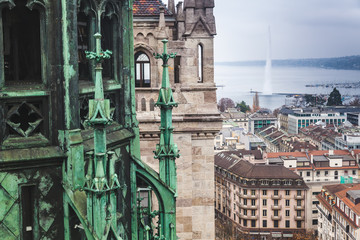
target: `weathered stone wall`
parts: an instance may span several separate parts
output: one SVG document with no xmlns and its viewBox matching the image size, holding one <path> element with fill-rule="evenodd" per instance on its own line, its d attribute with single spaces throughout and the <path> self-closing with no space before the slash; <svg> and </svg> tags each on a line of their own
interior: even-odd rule
<svg viewBox="0 0 360 240">
<path fill-rule="evenodd" d="M 149 103 L 152 98 L 156 103 L 162 77 L 162 64 L 160 60 L 156 60 L 151 56 L 155 52 L 159 53 L 163 52 L 162 36 L 168 36 L 168 52 L 176 52 L 180 58 L 179 83 L 174 83 L 174 59 L 169 60 L 169 77 L 174 93 L 174 100 L 179 103 L 178 107 L 173 109 L 174 141 L 178 146 L 181 157 L 176 160 L 177 168 L 178 191 L 177 204 L 177 236 L 183 240 L 194 239 L 211 240 L 215 239 L 214 194 L 214 151 L 213 146 L 215 134 L 221 129 L 221 120 L 217 108 L 216 89 L 214 81 L 214 51 L 213 37 L 215 33 L 215 23 L 212 11 L 214 1 L 208 0 L 193 9 L 180 9 L 181 14 L 166 19 L 165 27 L 160 28 L 159 15 L 147 20 L 134 17 L 134 40 L 135 52 L 144 51 L 151 59 L 151 88 L 136 88 L 137 117 L 139 121 L 141 153 L 142 160 L 149 164 L 153 169 L 158 170 L 159 166 L 158 160 L 154 159 L 154 151 L 159 139 L 159 132 L 160 120 L 158 107 L 154 111 L 150 111 Z M 199 44 L 203 49 L 203 82 L 199 82 L 198 49 Z M 141 98 L 146 98 L 146 111 L 141 110 Z M 185 1 L 185 6 L 191 6 L 191 1 Z M 173 39 L 174 34 L 178 36 L 179 41 Z M 183 35 L 185 31 L 189 31 L 187 35 Z M 203 16 L 202 21 L 198 16 Z"/>
</svg>

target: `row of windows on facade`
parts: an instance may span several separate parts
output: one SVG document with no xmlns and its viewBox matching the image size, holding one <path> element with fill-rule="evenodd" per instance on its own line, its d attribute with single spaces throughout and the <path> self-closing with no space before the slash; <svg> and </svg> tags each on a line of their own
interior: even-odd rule
<svg viewBox="0 0 360 240">
<path fill-rule="evenodd" d="M 279 206 L 279 201 L 278 199 L 274 199 L 273 201 L 272 199 L 272 206 Z M 302 200 L 296 200 L 296 206 L 299 207 L 303 207 L 302 202 Z M 248 199 L 241 199 L 243 200 L 243 204 L 244 206 L 248 206 Z M 251 205 L 249 206 L 256 206 L 256 201 L 255 199 L 251 199 Z M 262 199 L 262 206 L 267 206 L 267 199 Z M 290 201 L 291 200 L 287 199 L 285 201 L 285 206 L 290 207 Z M 218 199 L 220 202 L 220 195 L 218 195 Z M 234 200 L 236 200 L 236 198 L 234 195 Z M 225 202 L 224 198 L 223 199 L 224 201 L 222 202 Z M 235 203 L 234 206 L 235 208 Z M 240 198 L 239 200 L 241 200 Z"/>
<path fill-rule="evenodd" d="M 0 66 L 4 70 L 5 84 L 9 85 L 16 84 L 16 82 L 29 82 L 40 83 L 42 79 L 42 73 L 43 63 L 46 62 L 41 53 L 41 49 L 45 49 L 44 45 L 46 37 L 45 34 L 46 29 L 44 16 L 46 15 L 37 9 L 30 10 L 27 6 L 27 0 L 15 0 L 15 7 L 11 9 L 3 8 L 1 12 L 2 16 L 1 22 L 3 29 L 2 35 L 3 45 L 4 61 L 4 66 Z M 82 1 L 77 15 L 78 53 L 79 80 L 91 80 L 91 73 L 94 67 L 88 61 L 85 55 L 85 51 L 95 51 L 95 42 L 93 36 L 99 29 L 95 29 L 97 25 L 96 22 L 95 14 L 91 14 L 91 11 L 85 11 L 84 1 Z M 111 50 L 116 49 L 118 42 L 117 37 L 114 36 L 115 24 L 118 21 L 115 15 L 107 14 L 106 10 L 101 19 L 102 48 Z M 103 62 L 103 78 L 114 78 L 114 64 L 118 63 L 112 58 Z"/>
<path fill-rule="evenodd" d="M 144 98 L 142 98 L 140 104 L 141 106 L 140 107 L 140 111 L 147 111 L 146 107 L 147 103 L 146 105 L 146 99 Z M 149 102 L 149 109 L 150 111 L 154 111 L 155 105 L 155 101 L 152 99 L 150 99 Z M 136 111 L 138 111 L 139 110 L 138 108 L 138 104 L 136 101 Z"/>
<path fill-rule="evenodd" d="M 334 171 L 334 179 L 338 179 L 339 174 L 338 171 Z M 329 176 L 329 172 L 328 171 L 324 171 L 324 175 L 325 177 Z M 311 172 L 309 171 L 307 171 L 306 174 L 307 177 L 310 177 L 311 176 Z M 317 177 L 320 177 L 321 176 L 321 172 L 319 171 L 317 171 L 316 174 Z M 345 170 L 344 173 L 345 176 L 348 176 L 349 172 L 348 170 Z M 352 175 L 356 175 L 356 170 L 352 170 Z M 299 172 L 299 174 L 302 178 L 303 175 L 303 172 Z"/>
<path fill-rule="evenodd" d="M 26 6 L 27 0 L 17 0 L 13 9 L 4 8 L 1 13 L 2 17 L 1 21 L 3 28 L 3 44 L 4 62 L 4 66 L 0 66 L 4 73 L 6 84 L 13 84 L 17 82 L 29 82 L 40 83 L 42 78 L 42 62 L 46 62 L 42 57 L 41 50 L 45 41 L 45 26 L 40 27 L 43 21 L 42 16 L 39 11 L 35 9 L 31 10 Z M 85 51 L 95 51 L 95 42 L 93 36 L 97 30 L 96 15 L 86 10 L 86 6 L 81 2 L 77 16 L 78 52 L 78 58 L 79 80 L 92 80 L 92 75 L 94 67 L 86 58 Z M 103 14 L 101 20 L 100 29 L 102 36 L 102 49 L 115 50 L 119 44 L 119 36 L 115 35 L 116 31 L 116 24 L 118 20 L 115 15 L 107 14 Z M 136 69 L 135 71 L 136 87 L 151 87 L 150 58 L 143 52 L 138 52 L 135 56 L 135 61 Z M 113 56 L 112 58 L 103 62 L 103 75 L 104 79 L 114 79 L 114 66 L 118 63 Z M 198 45 L 198 59 L 199 68 L 198 72 L 199 82 L 203 82 L 203 49 L 202 45 Z M 175 58 L 174 79 L 175 83 L 180 83 L 180 56 Z"/>
<path fill-rule="evenodd" d="M 294 182 L 293 180 L 289 179 L 282 179 L 284 180 L 276 179 L 257 179 L 259 180 L 253 179 L 242 179 L 242 178 L 225 171 L 226 170 L 219 170 L 217 167 L 216 169 L 217 171 L 222 173 L 222 175 L 227 177 L 235 181 L 238 181 L 240 184 L 255 185 L 258 183 L 261 185 L 281 185 L 279 184 L 288 185 L 292 185 Z M 296 179 L 295 182 L 297 184 L 297 185 L 301 185 L 303 182 L 304 181 L 300 179 Z"/>
<path fill-rule="evenodd" d="M 256 228 L 254 227 L 259 227 L 261 226 L 257 226 L 257 220 L 251 220 L 243 219 L 240 217 L 237 218 L 236 214 L 233 214 L 233 218 L 235 222 L 238 218 L 239 225 L 240 224 L 244 227 L 249 227 Z M 272 227 L 277 228 L 279 228 L 279 220 L 274 220 L 272 221 L 273 225 Z M 266 228 L 271 226 L 268 226 L 268 221 L 266 220 L 262 220 L 262 227 Z M 302 228 L 302 222 L 301 220 L 297 220 L 296 223 L 296 228 Z M 285 228 L 287 228 L 294 227 L 290 225 L 290 220 L 285 220 Z M 228 210 L 228 214 L 229 218 L 231 216 L 231 212 L 229 211 Z M 225 213 L 225 208 L 223 208 L 223 213 Z M 250 222 L 250 224 L 247 223 Z M 254 214 L 253 216 L 255 216 Z"/>
</svg>

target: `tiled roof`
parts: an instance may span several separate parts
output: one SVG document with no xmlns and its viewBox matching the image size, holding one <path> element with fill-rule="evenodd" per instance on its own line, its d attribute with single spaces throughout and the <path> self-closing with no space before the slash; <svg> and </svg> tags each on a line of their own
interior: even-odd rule
<svg viewBox="0 0 360 240">
<path fill-rule="evenodd" d="M 346 197 L 346 193 L 351 190 L 360 190 L 360 183 L 349 188 L 343 190 L 336 193 L 334 194 L 338 197 L 350 208 L 358 215 L 360 215 L 360 205 L 359 203 L 355 205 L 355 204 Z"/>
<path fill-rule="evenodd" d="M 223 153 L 219 153 L 215 155 L 215 165 L 222 168 L 227 170 L 239 176 L 247 178 L 255 179 L 259 178 L 264 179 L 262 178 L 271 179 L 302 179 L 301 177 L 292 171 L 283 166 L 275 165 L 255 165 L 243 160 L 240 160 L 229 155 Z"/>
<path fill-rule="evenodd" d="M 267 158 L 277 158 L 281 156 L 285 156 L 300 157 L 307 157 L 306 153 L 304 152 L 278 152 L 274 153 L 267 153 Z"/>
<path fill-rule="evenodd" d="M 133 12 L 134 16 L 159 16 L 160 12 L 159 7 L 161 6 L 165 7 L 165 15 L 170 16 L 168 15 L 172 15 L 172 14 L 166 7 L 164 3 L 163 4 L 161 0 L 135 0 L 133 4 Z"/>
<path fill-rule="evenodd" d="M 307 157 L 307 156 L 306 152 L 277 152 L 275 153 L 267 153 L 267 158 L 277 158 L 281 156 L 303 157 Z M 310 155 L 317 156 L 329 155 L 329 150 L 316 150 L 312 151 L 309 151 L 308 153 L 309 157 Z M 336 156 L 341 156 L 343 157 L 347 155 L 351 155 L 351 153 L 347 150 L 333 150 L 333 155 Z M 332 156 L 331 154 L 330 156 Z"/>
</svg>

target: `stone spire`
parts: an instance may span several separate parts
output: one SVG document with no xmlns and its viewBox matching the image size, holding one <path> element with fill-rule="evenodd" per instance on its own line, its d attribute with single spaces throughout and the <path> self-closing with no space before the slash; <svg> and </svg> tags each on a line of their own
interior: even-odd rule
<svg viewBox="0 0 360 240">
<path fill-rule="evenodd" d="M 173 13 L 171 14 L 175 14 L 175 4 L 174 0 L 168 0 L 168 9 Z"/>
<path fill-rule="evenodd" d="M 165 19 L 165 7 L 163 6 L 161 6 L 159 7 L 160 13 L 158 26 L 158 30 L 157 37 L 159 39 L 166 39 L 168 38 L 167 33 L 167 29 Z"/>
<path fill-rule="evenodd" d="M 89 114 L 87 124 L 94 129 L 94 152 L 87 153 L 88 161 L 88 168 L 86 176 L 86 183 L 84 188 L 87 196 L 87 214 L 88 222 L 94 230 L 94 234 L 100 239 L 105 239 L 111 230 L 116 235 L 118 234 L 112 230 L 116 228 L 116 189 L 120 188 L 117 176 L 115 173 L 115 162 L 112 156 L 115 152 L 107 151 L 106 142 L 106 127 L 112 120 L 110 116 L 110 103 L 109 99 L 104 99 L 103 83 L 102 78 L 102 61 L 111 57 L 112 52 L 108 50 L 101 51 L 101 33 L 95 33 L 96 43 L 96 52 L 90 52 L 86 51 L 87 58 L 96 62 L 95 98 L 89 101 Z"/>
<path fill-rule="evenodd" d="M 164 50 L 163 54 L 154 54 L 156 59 L 163 59 L 163 71 L 162 84 L 156 106 L 160 107 L 161 113 L 160 140 L 159 144 L 157 144 L 154 158 L 159 159 L 159 172 L 161 180 L 165 182 L 169 187 L 175 191 L 177 191 L 177 185 L 176 168 L 175 159 L 179 157 L 179 152 L 177 146 L 173 140 L 172 113 L 172 108 L 177 107 L 177 103 L 174 101 L 173 96 L 172 90 L 170 85 L 168 68 L 169 66 L 167 61 L 171 58 L 175 58 L 176 53 L 167 54 L 167 44 L 168 40 L 162 40 L 164 46 Z"/>
</svg>

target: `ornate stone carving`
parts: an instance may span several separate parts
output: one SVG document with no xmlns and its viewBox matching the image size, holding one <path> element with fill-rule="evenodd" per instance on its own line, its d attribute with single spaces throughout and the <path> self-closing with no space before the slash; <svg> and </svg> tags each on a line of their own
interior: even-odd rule
<svg viewBox="0 0 360 240">
<path fill-rule="evenodd" d="M 9 106 L 10 109 L 7 113 L 6 123 L 11 129 L 23 137 L 28 137 L 35 133 L 35 132 L 39 132 L 39 126 L 43 121 L 43 117 L 41 112 L 39 108 L 30 103 L 22 102 L 22 103 Z"/>
</svg>

